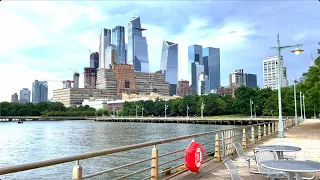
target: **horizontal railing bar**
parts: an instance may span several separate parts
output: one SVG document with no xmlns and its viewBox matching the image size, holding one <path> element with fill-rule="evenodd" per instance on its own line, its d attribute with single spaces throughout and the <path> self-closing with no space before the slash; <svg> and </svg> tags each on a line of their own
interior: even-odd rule
<svg viewBox="0 0 320 180">
<path fill-rule="evenodd" d="M 113 180 L 117 180 L 125 178 L 131 176 L 135 175 L 148 170 L 152 169 L 154 167 L 147 167 L 149 168 L 142 169 L 142 170 L 131 173 L 124 176 L 119 177 Z"/>
<path fill-rule="evenodd" d="M 157 174 L 159 175 L 165 172 L 170 171 L 183 165 L 185 164 L 183 163 L 178 165 L 177 165 L 168 169 L 166 169 L 166 170 L 159 173 Z"/>
<path fill-rule="evenodd" d="M 149 176 L 143 179 L 141 180 L 145 180 L 150 179 L 154 176 Z"/>
<path fill-rule="evenodd" d="M 257 126 L 263 124 L 270 124 L 265 122 L 265 123 L 256 124 L 238 127 L 229 129 L 219 130 L 202 133 L 194 134 L 186 136 L 179 137 L 162 140 L 155 141 L 125 146 L 110 149 L 93 152 L 90 152 L 77 155 L 59 158 L 41 161 L 30 163 L 23 164 L 10 166 L 6 167 L 0 168 L 0 175 L 5 174 L 11 173 L 28 170 L 44 167 L 53 165 L 65 163 L 75 161 L 106 155 L 125 151 L 132 150 L 140 148 L 147 147 L 160 144 L 163 144 L 176 141 L 208 135 L 217 133 L 230 130 L 241 129 L 248 127 Z"/>
<path fill-rule="evenodd" d="M 169 161 L 159 164 L 158 166 L 160 166 L 171 163 L 172 162 L 179 160 L 184 158 L 184 156 L 180 157 L 179 157 Z"/>
<path fill-rule="evenodd" d="M 186 148 L 182 149 L 172 152 L 168 153 L 158 156 L 158 158 L 166 156 L 180 152 L 186 151 L 185 150 L 185 149 Z"/>
<path fill-rule="evenodd" d="M 101 171 L 96 173 L 91 174 L 83 177 L 83 179 L 91 178 L 92 177 L 106 173 L 117 170 L 123 168 L 131 166 L 142 163 L 148 161 L 152 160 L 154 158 L 147 158 L 149 159 L 145 159 L 138 161 L 134 162 L 120 166 L 110 169 Z"/>
</svg>

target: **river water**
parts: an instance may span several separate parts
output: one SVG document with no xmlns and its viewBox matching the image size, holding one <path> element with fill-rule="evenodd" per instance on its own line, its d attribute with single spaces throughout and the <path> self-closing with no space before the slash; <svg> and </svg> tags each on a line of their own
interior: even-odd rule
<svg viewBox="0 0 320 180">
<path fill-rule="evenodd" d="M 32 121 L 19 124 L 16 122 L 0 122 L 0 167 L 28 163 L 84 153 L 108 149 L 128 145 L 182 136 L 204 132 L 230 128 L 234 126 L 223 125 L 179 124 L 133 123 L 82 121 Z M 151 157 L 151 147 L 141 149 L 83 160 L 80 162 L 83 167 L 83 174 L 86 175 L 128 163 Z M 76 162 L 71 162 L 53 166 L 4 175 L 0 175 L 0 180 L 14 179 L 29 180 L 42 179 L 71 180 L 72 169 Z M 163 144 L 158 146 L 159 155 L 163 154 L 187 147 L 191 139 L 168 144 Z M 128 174 L 140 168 L 146 168 L 150 166 L 150 161 L 135 167 L 133 167 L 112 173 L 109 175 L 101 175 L 91 179 L 111 179 L 118 176 L 114 174 L 123 175 Z M 199 142 L 207 142 L 212 136 L 195 139 Z M 128 179 L 143 179 L 141 175 L 130 178 Z M 183 152 L 178 155 L 169 157 L 170 159 L 182 156 Z M 149 169 L 143 177 L 151 175 Z M 162 167 L 173 167 L 174 165 Z M 184 162 L 181 159 L 180 163 Z"/>
</svg>

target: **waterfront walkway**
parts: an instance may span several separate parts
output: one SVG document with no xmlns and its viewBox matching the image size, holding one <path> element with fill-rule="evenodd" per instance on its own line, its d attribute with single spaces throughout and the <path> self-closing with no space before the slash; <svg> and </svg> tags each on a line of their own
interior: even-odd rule
<svg viewBox="0 0 320 180">
<path fill-rule="evenodd" d="M 315 161 L 320 162 L 320 119 L 308 119 L 299 125 L 299 127 L 292 127 L 285 131 L 285 138 L 277 138 L 277 135 L 273 135 L 273 137 L 251 146 L 246 150 L 248 154 L 253 154 L 252 148 L 257 145 L 265 144 L 263 145 L 271 144 L 275 144 L 280 141 L 290 142 L 292 145 L 301 147 L 302 150 L 296 153 L 297 160 L 311 160 Z M 219 163 L 212 161 L 209 162 L 204 164 L 203 166 L 197 174 L 192 174 L 188 172 L 179 175 L 172 179 L 179 180 L 177 179 L 190 180 L 210 180 L 214 179 L 217 180 L 231 180 L 228 170 L 223 163 Z M 264 176 L 260 175 L 255 175 L 249 172 L 247 164 L 245 160 L 235 157 L 233 160 L 239 171 L 240 176 L 244 179 L 264 180 L 269 179 Z M 320 180 L 320 172 L 317 172 L 315 180 Z M 310 177 L 310 174 L 305 176 Z"/>
</svg>

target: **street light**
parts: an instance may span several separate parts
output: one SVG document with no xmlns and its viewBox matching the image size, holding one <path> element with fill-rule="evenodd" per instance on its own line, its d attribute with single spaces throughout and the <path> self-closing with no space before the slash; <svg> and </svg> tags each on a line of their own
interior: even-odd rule
<svg viewBox="0 0 320 180">
<path fill-rule="evenodd" d="M 202 102 L 201 109 L 201 119 L 203 119 L 203 112 L 205 104 Z"/>
<path fill-rule="evenodd" d="M 166 115 L 166 111 L 168 107 L 169 106 L 165 104 L 165 119 L 167 116 Z"/>
<path fill-rule="evenodd" d="M 252 113 L 252 106 L 253 102 L 250 98 L 250 106 L 251 116 L 251 120 L 253 116 Z"/>
<path fill-rule="evenodd" d="M 143 116 L 144 107 L 140 108 L 142 109 L 142 118 Z"/>
<path fill-rule="evenodd" d="M 258 108 L 258 106 L 254 106 L 254 110 L 255 116 L 254 114 L 255 118 L 256 120 L 256 108 Z"/>
<path fill-rule="evenodd" d="M 314 106 L 314 119 L 316 119 L 316 115 L 315 108 L 315 104 Z"/>
<path fill-rule="evenodd" d="M 304 120 L 306 120 L 306 116 L 305 107 L 305 97 L 303 93 L 303 101 L 304 115 Z"/>
<path fill-rule="evenodd" d="M 188 114 L 189 106 L 187 104 L 187 117 L 188 119 Z"/>
<path fill-rule="evenodd" d="M 270 113 L 271 111 L 272 119 L 273 117 L 273 110 L 271 108 Z"/>
<path fill-rule="evenodd" d="M 138 112 L 137 111 L 139 107 L 139 106 L 136 105 L 136 117 L 137 119 Z"/>
<path fill-rule="evenodd" d="M 303 121 L 303 112 L 302 99 L 302 92 L 300 92 L 300 107 L 301 111 L 300 109 L 301 115 L 301 121 Z"/>
<path fill-rule="evenodd" d="M 281 50 L 287 48 L 292 47 L 296 47 L 292 52 L 296 54 L 296 55 L 301 54 L 299 53 L 304 51 L 302 50 L 301 49 L 300 51 L 299 46 L 302 46 L 302 44 L 298 44 L 290 46 L 280 46 L 279 32 L 277 35 L 277 46 L 275 47 L 271 47 L 271 49 L 276 49 L 278 53 L 277 55 L 278 73 L 278 97 L 279 115 L 278 131 L 279 131 L 278 137 L 284 137 L 284 130 L 282 116 L 282 112 L 281 95 L 281 68 L 280 64 Z"/>
<path fill-rule="evenodd" d="M 294 95 L 295 109 L 295 126 L 298 126 L 297 109 L 296 98 L 296 88 L 295 75 L 294 78 Z"/>
</svg>

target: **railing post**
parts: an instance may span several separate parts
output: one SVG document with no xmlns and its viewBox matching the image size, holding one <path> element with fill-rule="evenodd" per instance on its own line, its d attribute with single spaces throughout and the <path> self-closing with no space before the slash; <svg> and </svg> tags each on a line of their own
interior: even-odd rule
<svg viewBox="0 0 320 180">
<path fill-rule="evenodd" d="M 267 127 L 265 123 L 264 126 L 264 137 L 267 137 Z"/>
<path fill-rule="evenodd" d="M 259 124 L 258 129 L 258 140 L 262 140 L 261 133 L 261 126 Z"/>
<path fill-rule="evenodd" d="M 152 154 L 151 167 L 152 165 L 151 174 L 151 180 L 158 180 L 158 150 L 155 145 L 152 150 Z"/>
<path fill-rule="evenodd" d="M 220 150 L 220 148 L 219 135 L 220 134 L 216 133 L 215 142 L 215 150 L 214 157 L 214 161 L 219 162 L 221 161 Z"/>
<path fill-rule="evenodd" d="M 271 123 L 271 134 L 272 134 L 276 133 L 274 131 L 274 123 Z"/>
<path fill-rule="evenodd" d="M 235 134 L 235 130 L 232 130 L 232 144 L 234 144 L 236 141 Z M 233 156 L 236 155 L 236 151 L 233 145 L 232 145 L 233 150 L 232 153 Z"/>
<path fill-rule="evenodd" d="M 254 145 L 255 143 L 255 137 L 254 126 L 252 126 L 251 137 L 251 141 Z"/>
<path fill-rule="evenodd" d="M 247 148 L 247 144 L 246 133 L 246 128 L 243 128 L 243 132 L 242 141 L 242 146 L 243 148 Z"/>
<path fill-rule="evenodd" d="M 270 122 L 268 125 L 268 136 L 271 136 L 271 131 Z"/>
<path fill-rule="evenodd" d="M 72 180 L 82 180 L 82 167 L 79 162 L 79 161 L 80 160 L 76 161 L 76 164 L 73 168 L 72 176 Z"/>
</svg>

